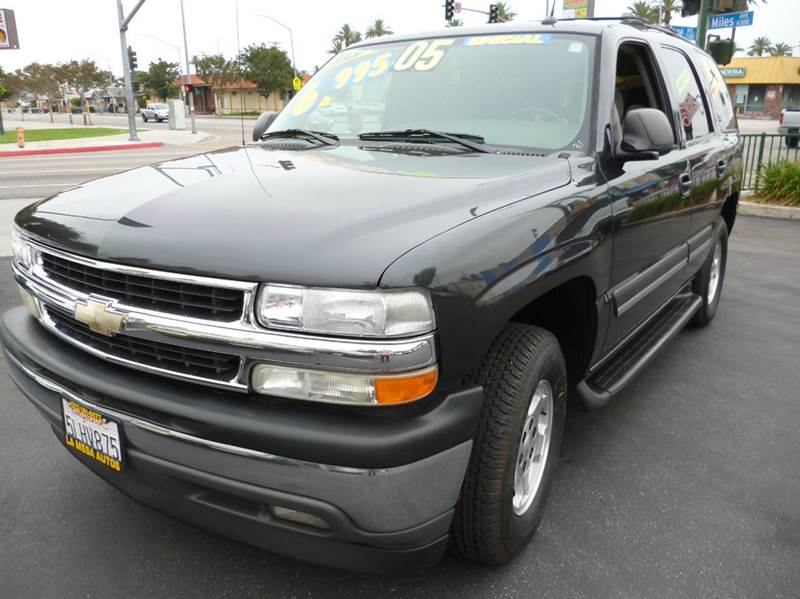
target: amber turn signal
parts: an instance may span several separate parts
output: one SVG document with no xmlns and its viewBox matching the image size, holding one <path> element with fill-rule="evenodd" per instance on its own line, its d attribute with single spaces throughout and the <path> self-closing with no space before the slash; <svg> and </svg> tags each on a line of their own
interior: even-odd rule
<svg viewBox="0 0 800 599">
<path fill-rule="evenodd" d="M 409 402 L 423 398 L 432 392 L 436 384 L 438 376 L 437 366 L 432 367 L 406 375 L 398 375 L 383 377 L 376 377 L 374 381 L 375 395 L 378 404 L 393 404 Z"/>
</svg>

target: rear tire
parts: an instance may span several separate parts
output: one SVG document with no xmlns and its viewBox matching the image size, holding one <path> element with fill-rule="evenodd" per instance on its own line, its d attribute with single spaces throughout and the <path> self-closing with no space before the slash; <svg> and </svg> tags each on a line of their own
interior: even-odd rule
<svg viewBox="0 0 800 599">
<path fill-rule="evenodd" d="M 558 341 L 550 332 L 534 326 L 510 323 L 503 330 L 493 344 L 473 380 L 484 388 L 484 402 L 481 417 L 451 530 L 451 545 L 454 551 L 469 559 L 489 564 L 499 564 L 508 561 L 526 545 L 534 533 L 541 518 L 556 469 L 563 431 L 566 408 L 566 366 Z"/>
<path fill-rule="evenodd" d="M 798 137 L 791 137 L 787 136 L 785 139 L 786 144 L 788 148 L 795 148 L 797 147 L 800 140 Z"/>
<path fill-rule="evenodd" d="M 713 320 L 718 307 L 722 291 L 727 261 L 727 249 L 728 231 L 726 223 L 721 219 L 716 228 L 708 258 L 696 275 L 692 282 L 692 291 L 702 298 L 702 305 L 689 323 L 691 327 L 705 327 Z"/>
</svg>

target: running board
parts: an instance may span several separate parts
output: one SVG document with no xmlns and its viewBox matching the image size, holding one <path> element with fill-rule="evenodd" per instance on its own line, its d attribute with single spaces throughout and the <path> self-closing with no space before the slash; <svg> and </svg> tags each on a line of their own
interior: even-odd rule
<svg viewBox="0 0 800 599">
<path fill-rule="evenodd" d="M 639 331 L 612 355 L 610 359 L 588 377 L 577 385 L 576 389 L 581 400 L 588 409 L 595 409 L 605 405 L 643 370 L 647 365 L 684 327 L 702 305 L 702 299 L 694 293 L 685 293 L 675 297 L 662 307 L 660 311 Z"/>
</svg>

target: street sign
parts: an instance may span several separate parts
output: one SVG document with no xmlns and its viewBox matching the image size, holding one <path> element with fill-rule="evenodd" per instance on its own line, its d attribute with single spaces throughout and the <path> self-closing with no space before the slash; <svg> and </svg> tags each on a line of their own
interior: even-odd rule
<svg viewBox="0 0 800 599">
<path fill-rule="evenodd" d="M 746 11 L 748 12 L 729 13 L 710 16 L 708 20 L 708 29 L 719 29 L 736 27 L 751 26 L 753 23 L 753 11 Z"/>
<path fill-rule="evenodd" d="M 746 72 L 746 67 L 721 67 L 720 70 L 721 73 L 724 78 L 741 78 L 745 76 Z"/>
<path fill-rule="evenodd" d="M 19 49 L 19 43 L 15 19 L 14 11 L 10 9 L 0 9 L 0 49 Z"/>
<path fill-rule="evenodd" d="M 562 13 L 562 18 L 591 18 L 594 14 L 594 0 L 564 0 L 564 3 Z"/>
<path fill-rule="evenodd" d="M 293 88 L 295 91 L 299 91 L 301 89 L 302 85 L 302 81 L 299 77 L 295 75 L 292 82 Z"/>
<path fill-rule="evenodd" d="M 681 26 L 676 26 L 674 25 L 670 27 L 675 31 L 681 36 L 691 41 L 695 41 L 697 36 L 697 27 Z"/>
</svg>

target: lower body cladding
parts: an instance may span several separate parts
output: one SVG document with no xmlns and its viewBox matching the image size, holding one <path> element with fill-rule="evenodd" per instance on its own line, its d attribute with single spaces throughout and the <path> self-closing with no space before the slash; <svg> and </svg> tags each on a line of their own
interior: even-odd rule
<svg viewBox="0 0 800 599">
<path fill-rule="evenodd" d="M 425 568 L 438 561 L 446 549 L 450 525 L 469 457 L 482 399 L 479 387 L 451 395 L 427 413 L 410 416 L 395 430 L 380 417 L 356 416 L 357 425 L 347 427 L 334 420 L 327 423 L 309 413 L 315 406 L 294 406 L 299 450 L 294 453 L 281 444 L 282 453 L 269 451 L 269 431 L 277 419 L 284 434 L 290 433 L 286 406 L 281 414 L 263 420 L 264 438 L 257 439 L 234 428 L 236 410 L 247 422 L 270 412 L 268 406 L 255 407 L 246 397 L 165 380 L 111 365 L 77 350 L 45 331 L 23 308 L 5 313 L 0 321 L 0 339 L 12 379 L 46 419 L 62 442 L 66 439 L 62 403 L 73 402 L 104 415 L 117 424 L 124 447 L 122 470 L 118 472 L 73 448 L 71 452 L 89 468 L 130 497 L 191 523 L 279 554 L 332 567 L 365 572 L 400 572 Z M 181 412 L 153 411 L 154 405 L 168 406 L 176 399 L 182 400 Z M 342 457 L 363 451 L 366 462 L 353 463 Z M 326 451 L 326 438 L 341 429 L 341 437 Z M 208 408 L 221 399 L 227 400 L 217 417 Z M 149 405 L 130 401 L 139 397 L 153 398 Z M 370 457 L 370 439 L 376 439 L 375 453 Z M 392 439 L 396 439 L 396 456 L 390 454 Z M 331 418 L 353 415 L 333 412 Z M 353 426 L 365 429 L 362 438 Z M 370 427 L 380 429 L 378 438 Z M 340 445 L 350 442 L 350 451 Z M 319 452 L 317 460 L 308 451 Z"/>
</svg>

